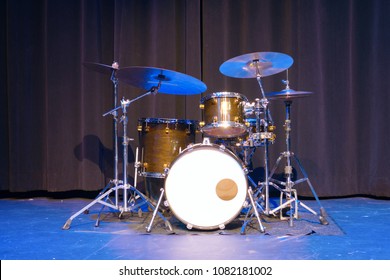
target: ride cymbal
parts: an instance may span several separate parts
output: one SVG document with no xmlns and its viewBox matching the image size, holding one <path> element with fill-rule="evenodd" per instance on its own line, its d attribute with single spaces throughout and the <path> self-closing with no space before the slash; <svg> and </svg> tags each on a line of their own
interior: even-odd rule
<svg viewBox="0 0 390 280">
<path fill-rule="evenodd" d="M 272 52 L 256 52 L 238 56 L 230 59 L 225 62 L 221 65 L 219 69 L 221 73 L 227 76 L 238 78 L 256 78 L 258 74 L 263 77 L 275 74 L 283 71 L 290 67 L 293 63 L 293 59 L 288 55 L 282 53 Z"/>
</svg>

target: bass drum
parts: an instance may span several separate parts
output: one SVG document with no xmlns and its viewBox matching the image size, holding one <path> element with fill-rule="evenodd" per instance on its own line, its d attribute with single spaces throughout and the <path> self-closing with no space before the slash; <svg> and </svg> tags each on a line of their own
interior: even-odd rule
<svg viewBox="0 0 390 280">
<path fill-rule="evenodd" d="M 240 160 L 230 151 L 223 146 L 208 143 L 204 140 L 203 144 L 190 145 L 175 159 L 170 168 L 166 177 L 165 186 L 166 205 L 171 209 L 174 215 L 190 229 L 195 228 L 203 230 L 222 229 L 229 223 L 237 217 L 245 204 L 248 186 L 247 185 L 246 172 Z"/>
</svg>

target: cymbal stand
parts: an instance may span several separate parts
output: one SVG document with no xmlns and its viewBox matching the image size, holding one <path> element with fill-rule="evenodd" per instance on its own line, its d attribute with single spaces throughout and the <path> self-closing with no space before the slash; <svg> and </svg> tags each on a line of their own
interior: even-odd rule
<svg viewBox="0 0 390 280">
<path fill-rule="evenodd" d="M 119 180 L 118 171 L 119 154 L 118 149 L 118 124 L 117 111 L 112 113 L 113 117 L 113 139 L 114 145 L 113 143 L 114 157 L 114 178 L 108 182 L 108 183 L 99 193 L 96 198 L 97 200 L 101 197 L 105 197 L 105 201 L 109 200 L 109 196 L 102 195 L 113 186 L 115 191 L 115 206 L 118 207 L 119 203 L 119 197 L 117 189 L 118 184 L 123 183 L 123 181 Z M 116 108 L 118 104 L 118 87 L 119 83 L 118 79 L 116 75 L 117 70 L 119 70 L 119 66 L 118 62 L 114 61 L 110 67 L 111 71 L 110 79 L 113 85 L 113 107 Z M 96 228 L 99 225 L 100 215 L 105 206 L 104 204 L 98 214 L 98 216 L 95 224 Z M 63 229 L 67 229 L 67 224 L 65 224 Z M 84 213 L 88 213 L 88 209 L 85 209 Z M 110 203 L 113 204 L 113 203 L 110 199 Z"/>
<path fill-rule="evenodd" d="M 117 111 L 113 114 L 114 136 L 114 168 L 114 178 L 112 181 L 116 187 L 120 182 L 119 183 L 118 169 L 119 156 L 118 147 L 118 118 Z M 116 72 L 119 67 L 118 63 L 114 62 L 115 63 L 111 64 L 117 68 L 112 70 L 111 79 L 114 89 L 114 108 L 118 106 L 118 79 L 116 76 Z M 115 205 L 118 205 L 119 201 L 118 193 L 116 191 L 115 196 Z"/>
<path fill-rule="evenodd" d="M 264 166 L 265 172 L 264 176 L 265 182 L 259 182 L 259 186 L 262 188 L 259 188 L 259 192 L 264 192 L 265 206 L 264 212 L 267 216 L 270 212 L 269 199 L 269 189 L 270 185 L 275 185 L 269 181 L 269 143 L 270 139 L 273 139 L 273 135 L 267 135 L 267 133 L 264 137 Z M 259 61 L 254 61 L 256 68 L 256 79 L 258 83 L 262 96 L 261 102 L 261 106 L 264 110 L 264 132 L 270 132 L 269 125 L 273 123 L 270 111 L 268 106 L 269 102 L 265 94 L 262 84 L 261 78 Z M 260 128 L 261 128 L 257 123 L 256 130 L 261 132 Z"/>
<path fill-rule="evenodd" d="M 104 116 L 111 114 L 122 108 L 123 113 L 120 121 L 123 123 L 123 143 L 122 141 L 123 148 L 123 181 L 111 188 L 109 188 L 90 203 L 69 218 L 64 225 L 62 229 L 69 229 L 72 221 L 80 214 L 89 210 L 89 208 L 98 203 L 120 212 L 119 217 L 121 217 L 124 212 L 131 212 L 143 205 L 146 204 L 153 210 L 155 210 L 154 205 L 139 191 L 135 187 L 128 184 L 127 177 L 128 148 L 128 142 L 133 139 L 127 137 L 127 126 L 128 120 L 126 108 L 133 102 L 152 93 L 155 95 L 159 87 L 152 87 L 151 90 L 132 100 L 121 100 L 121 105 L 102 115 Z M 113 204 L 109 198 L 110 194 L 113 192 L 117 193 L 119 189 L 123 190 L 123 205 Z M 167 219 L 159 212 L 157 214 L 163 219 L 171 231 L 172 228 Z M 137 204 L 134 202 L 140 197 L 141 202 Z M 130 206 L 129 203 L 130 200 L 134 201 Z M 106 202 L 108 198 L 111 203 Z M 128 192 L 130 192 L 130 198 L 129 198 Z M 149 227 L 147 232 L 150 232 Z"/>
<path fill-rule="evenodd" d="M 269 176 L 270 181 L 280 185 L 284 186 L 284 189 L 277 188 L 281 191 L 280 200 L 280 205 L 268 213 L 273 214 L 280 211 L 280 218 L 283 219 L 282 209 L 290 206 L 290 217 L 289 215 L 290 226 L 293 226 L 293 218 L 298 218 L 298 206 L 300 205 L 319 218 L 321 224 L 325 225 L 329 224 L 325 217 L 326 215 L 325 209 L 323 208 L 317 195 L 310 181 L 306 172 L 298 159 L 290 149 L 291 145 L 290 133 L 291 131 L 291 119 L 290 115 L 292 100 L 284 100 L 286 113 L 286 117 L 284 126 L 286 134 L 286 146 L 287 150 L 281 153 Z M 320 212 L 319 214 L 298 199 L 297 190 L 294 188 L 296 184 L 307 182 L 314 197 L 320 208 Z M 272 178 L 279 164 L 284 157 L 286 160 L 286 164 L 284 170 L 286 180 L 285 182 L 278 180 Z M 292 160 L 295 160 L 303 176 L 304 177 L 293 182 L 293 173 Z M 287 201 L 283 203 L 283 195 L 285 195 Z M 293 207 L 294 209 L 294 215 L 293 212 Z"/>
<path fill-rule="evenodd" d="M 264 146 L 264 173 L 265 182 L 258 182 L 259 187 L 253 195 L 251 188 L 250 189 L 250 195 L 251 206 L 257 210 L 249 217 L 253 218 L 254 213 L 261 226 L 261 232 L 264 232 L 264 227 L 263 229 L 258 215 L 257 208 L 259 208 L 263 213 L 268 215 L 270 211 L 269 200 L 269 186 L 274 184 L 269 181 L 269 156 L 268 151 L 269 141 L 274 139 L 274 136 L 270 128 L 270 124 L 272 124 L 272 118 L 268 106 L 268 99 L 266 98 L 262 83 L 259 65 L 259 61 L 257 60 L 252 61 L 256 68 L 256 78 L 262 95 L 262 99 L 255 99 L 256 102 L 248 107 L 254 107 L 251 111 L 255 113 L 256 117 L 256 133 L 250 134 L 249 146 Z M 248 215 L 247 215 L 241 230 L 241 234 L 243 233 L 248 222 Z M 264 200 L 264 209 L 261 205 L 260 200 Z M 264 112 L 264 120 L 259 116 Z"/>
<path fill-rule="evenodd" d="M 123 181 L 119 180 L 118 169 L 119 156 L 118 145 L 118 116 L 117 111 L 112 112 L 113 118 L 113 139 L 114 145 L 113 143 L 114 149 L 114 178 L 111 180 L 109 182 L 98 195 L 99 196 L 105 192 L 111 185 L 118 186 L 119 183 L 123 183 Z M 118 86 L 119 82 L 117 76 L 116 78 L 116 73 L 119 68 L 119 64 L 114 61 L 112 64 L 112 68 L 111 75 L 110 79 L 113 84 L 113 106 L 115 109 L 118 105 Z M 119 204 L 119 195 L 116 187 L 115 196 L 115 205 L 118 206 Z M 98 215 L 95 226 L 99 226 L 100 215 L 103 209 L 104 209 L 104 205 L 103 205 Z"/>
</svg>

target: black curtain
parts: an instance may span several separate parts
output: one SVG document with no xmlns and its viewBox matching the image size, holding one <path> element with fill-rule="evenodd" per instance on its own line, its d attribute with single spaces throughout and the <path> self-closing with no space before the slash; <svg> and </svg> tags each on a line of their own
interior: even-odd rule
<svg viewBox="0 0 390 280">
<path fill-rule="evenodd" d="M 201 120 L 200 98 L 207 94 L 220 91 L 238 92 L 252 101 L 261 96 L 256 79 L 240 79 L 223 76 L 218 67 L 229 58 L 253 52 L 280 52 L 290 55 L 295 61 L 288 71 L 290 87 L 296 90 L 314 92 L 311 96 L 293 100 L 291 109 L 292 131 L 291 135 L 292 151 L 300 160 L 318 195 L 322 197 L 352 195 L 390 196 L 390 177 L 387 173 L 387 161 L 390 157 L 388 148 L 390 121 L 387 111 L 389 101 L 389 55 L 386 49 L 390 42 L 390 2 L 385 0 L 364 1 L 342 0 L 244 0 L 182 1 L 178 0 L 114 1 L 100 0 L 78 1 L 38 1 L 19 0 L 1 2 L 0 89 L 0 189 L 15 192 L 42 190 L 53 192 L 73 190 L 100 190 L 113 176 L 113 121 L 111 116 L 101 116 L 113 107 L 113 87 L 109 74 L 94 71 L 84 66 L 84 61 L 109 65 L 116 60 L 122 67 L 133 66 L 160 67 L 187 74 L 204 81 L 208 88 L 202 95 L 185 96 L 164 94 L 150 95 L 132 103 L 129 109 L 128 132 L 134 140 L 130 146 L 130 174 L 138 141 L 137 123 L 140 118 L 166 118 L 192 120 Z M 269 146 L 269 160 L 272 167 L 280 153 L 286 149 L 284 131 L 285 107 L 281 100 L 271 100 L 269 105 L 276 128 L 276 141 Z M 262 79 L 265 92 L 272 92 L 284 89 L 281 79 L 286 79 L 286 71 Z M 131 99 L 142 94 L 143 90 L 119 81 L 119 96 Z M 255 179 L 262 180 L 264 149 L 258 148 L 253 159 Z M 300 194 L 311 196 L 309 188 L 301 187 Z"/>
</svg>

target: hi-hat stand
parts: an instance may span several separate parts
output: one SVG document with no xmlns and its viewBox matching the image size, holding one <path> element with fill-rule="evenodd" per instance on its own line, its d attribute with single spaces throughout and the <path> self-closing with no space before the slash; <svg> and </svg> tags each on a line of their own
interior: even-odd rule
<svg viewBox="0 0 390 280">
<path fill-rule="evenodd" d="M 147 92 L 132 100 L 121 100 L 121 105 L 102 115 L 105 116 L 111 113 L 116 119 L 118 110 L 121 109 L 123 113 L 120 121 L 123 125 L 123 181 L 115 181 L 113 187 L 107 186 L 104 191 L 101 192 L 96 199 L 87 205 L 79 211 L 70 217 L 64 225 L 62 229 L 69 229 L 72 220 L 82 213 L 88 211 L 90 207 L 98 203 L 113 209 L 119 212 L 119 217 L 121 217 L 124 212 L 132 212 L 136 209 L 140 209 L 141 206 L 147 204 L 154 212 L 155 207 L 142 193 L 133 186 L 129 185 L 127 179 L 128 146 L 130 140 L 133 140 L 127 136 L 127 125 L 128 121 L 127 112 L 127 107 L 133 102 L 141 98 L 150 94 L 156 94 L 160 86 L 153 87 Z M 172 231 L 172 227 L 168 220 L 159 212 L 156 213 L 164 220 L 169 230 Z M 119 204 L 118 193 L 119 190 L 123 190 L 123 204 Z M 112 192 L 115 192 L 115 204 L 109 198 Z M 151 224 L 147 228 L 147 232 L 151 232 Z M 142 201 L 136 204 L 136 202 L 139 198 Z M 97 220 L 96 226 L 99 224 Z M 136 171 L 137 173 L 137 166 Z"/>
<path fill-rule="evenodd" d="M 329 224 L 325 217 L 326 217 L 326 212 L 322 205 L 309 179 L 307 174 L 299 160 L 294 153 L 290 150 L 291 144 L 290 134 L 291 132 L 291 112 L 292 98 L 299 97 L 303 97 L 311 93 L 308 92 L 300 92 L 292 90 L 289 88 L 287 79 L 287 85 L 286 90 L 269 95 L 275 98 L 279 98 L 284 100 L 285 105 L 286 117 L 284 126 L 286 138 L 286 151 L 281 153 L 269 175 L 269 181 L 284 187 L 284 188 L 275 187 L 280 191 L 280 205 L 271 211 L 269 211 L 269 214 L 274 214 L 279 211 L 281 219 L 289 219 L 290 226 L 293 226 L 293 219 L 298 217 L 298 207 L 299 205 L 306 209 L 314 215 L 316 215 L 319 219 L 321 224 L 325 225 Z M 318 213 L 298 199 L 297 191 L 295 185 L 306 182 L 308 185 L 320 209 L 320 213 Z M 283 181 L 272 178 L 282 159 L 286 159 L 286 164 L 284 168 L 284 175 L 287 180 Z M 304 177 L 293 181 L 293 169 L 292 162 L 294 159 Z M 281 210 L 289 208 L 290 214 L 288 218 L 283 217 L 283 211 Z M 285 197 L 286 201 L 283 202 Z"/>
</svg>

